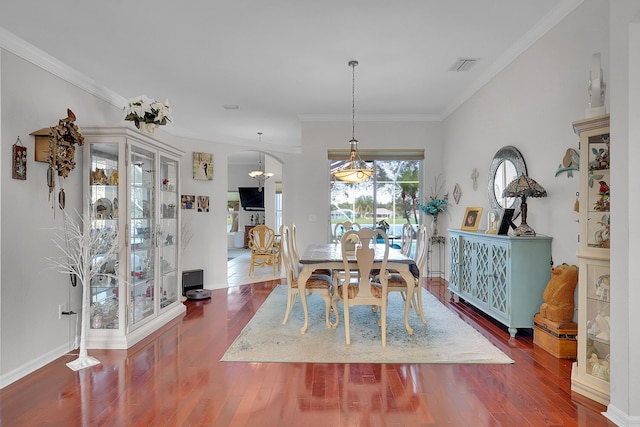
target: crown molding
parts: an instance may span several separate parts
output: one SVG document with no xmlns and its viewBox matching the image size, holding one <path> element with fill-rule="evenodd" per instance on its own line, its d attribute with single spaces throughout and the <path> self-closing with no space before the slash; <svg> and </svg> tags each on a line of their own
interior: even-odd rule
<svg viewBox="0 0 640 427">
<path fill-rule="evenodd" d="M 3 28 L 0 26 L 0 48 L 9 52 L 56 76 L 120 109 L 126 105 L 126 98 L 98 84 L 93 80 L 64 63 L 55 58 Z"/>
<path fill-rule="evenodd" d="M 434 114 L 379 114 L 363 115 L 359 114 L 356 118 L 356 122 L 439 122 L 442 120 L 442 116 Z M 307 114 L 303 115 L 299 115 L 298 118 L 300 122 L 351 122 L 353 118 L 351 115 L 343 114 Z"/>
<path fill-rule="evenodd" d="M 538 40 L 561 21 L 581 4 L 585 0 L 563 0 L 539 22 L 536 26 L 517 41 L 502 55 L 473 83 L 453 102 L 449 106 L 443 110 L 442 116 L 444 120 L 492 79 L 497 75 Z"/>
</svg>

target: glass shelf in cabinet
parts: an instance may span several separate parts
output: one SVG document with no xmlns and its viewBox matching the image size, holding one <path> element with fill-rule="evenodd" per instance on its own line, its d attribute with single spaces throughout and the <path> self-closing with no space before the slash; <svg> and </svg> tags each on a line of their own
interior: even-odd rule
<svg viewBox="0 0 640 427">
<path fill-rule="evenodd" d="M 118 284 L 117 279 L 108 277 L 109 278 L 102 279 L 95 277 L 91 280 L 90 285 L 91 289 L 104 289 L 106 290 L 116 288 L 118 287 Z"/>
<path fill-rule="evenodd" d="M 608 339 L 603 339 L 591 334 L 587 334 L 588 339 L 595 342 L 609 346 L 610 344 L 610 340 Z"/>
</svg>

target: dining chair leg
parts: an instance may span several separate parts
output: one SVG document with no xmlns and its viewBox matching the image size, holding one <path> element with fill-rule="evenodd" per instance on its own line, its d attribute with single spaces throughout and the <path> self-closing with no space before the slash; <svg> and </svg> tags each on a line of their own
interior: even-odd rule
<svg viewBox="0 0 640 427">
<path fill-rule="evenodd" d="M 424 325 L 425 323 L 426 325 L 426 319 L 424 314 L 423 307 L 421 292 L 422 292 L 421 286 L 417 285 L 414 289 L 413 298 L 414 298 L 413 303 L 414 309 L 420 317 Z"/>
<path fill-rule="evenodd" d="M 387 298 L 383 295 L 383 300 L 381 310 L 381 326 L 382 342 L 382 346 L 386 348 L 386 329 L 387 325 L 386 318 L 387 305 L 387 301 L 383 301 Z"/>
<path fill-rule="evenodd" d="M 348 294 L 345 299 L 344 297 L 343 299 L 343 303 L 344 319 L 345 325 L 346 345 L 350 347 L 350 330 L 349 311 Z M 343 291 L 348 293 L 348 290 Z"/>
<path fill-rule="evenodd" d="M 325 303 L 325 323 L 327 328 L 331 328 L 330 315 L 331 306 L 330 297 L 331 296 L 323 294 L 321 295 Z"/>
<path fill-rule="evenodd" d="M 331 301 L 331 308 L 334 314 L 335 321 L 336 322 L 331 324 L 331 328 L 336 329 L 339 324 L 339 314 L 337 304 L 338 299 L 336 296 L 332 296 Z"/>
<path fill-rule="evenodd" d="M 284 326 L 287 322 L 289 316 L 295 303 L 297 297 L 297 293 L 293 292 L 290 289 L 288 292 L 287 305 L 286 312 L 284 317 L 283 324 Z"/>
</svg>

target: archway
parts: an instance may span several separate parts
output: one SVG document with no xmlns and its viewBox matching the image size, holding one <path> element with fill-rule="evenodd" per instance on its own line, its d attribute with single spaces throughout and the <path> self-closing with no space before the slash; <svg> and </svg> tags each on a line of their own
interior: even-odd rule
<svg viewBox="0 0 640 427">
<path fill-rule="evenodd" d="M 264 152 L 252 150 L 233 153 L 228 156 L 227 255 L 227 282 L 229 286 L 233 286 L 261 281 L 274 279 L 273 271 L 268 269 L 257 271 L 249 278 L 248 274 L 248 260 L 250 256 L 246 244 L 245 231 L 257 223 L 263 223 L 278 230 L 281 222 L 282 178 L 282 164 L 280 160 Z M 255 179 L 249 176 L 249 172 L 258 169 L 260 161 L 264 171 L 270 172 L 274 175 L 265 181 L 259 192 L 260 183 Z M 262 201 L 264 208 L 259 207 Z"/>
</svg>

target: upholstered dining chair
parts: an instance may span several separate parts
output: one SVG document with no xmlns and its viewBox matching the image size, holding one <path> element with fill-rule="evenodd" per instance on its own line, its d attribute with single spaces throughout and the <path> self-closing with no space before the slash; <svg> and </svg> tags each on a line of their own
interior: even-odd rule
<svg viewBox="0 0 640 427">
<path fill-rule="evenodd" d="M 422 322 L 426 324 L 426 320 L 424 316 L 422 301 L 422 284 L 424 280 L 426 267 L 426 263 L 428 255 L 428 247 L 429 243 L 426 228 L 422 225 L 418 225 L 416 233 L 416 246 L 414 256 L 414 261 L 419 271 L 412 271 L 414 278 L 414 287 L 413 298 L 411 303 L 415 311 L 421 318 Z M 388 274 L 388 292 L 401 292 L 404 300 L 406 298 L 407 284 L 403 277 L 398 272 L 392 272 Z M 374 280 L 380 280 L 377 276 Z"/>
<path fill-rule="evenodd" d="M 380 308 L 380 317 L 378 322 L 381 327 L 382 347 L 386 346 L 386 316 L 388 292 L 387 287 L 387 264 L 389 252 L 389 242 L 387 234 L 383 231 L 365 228 L 358 230 L 349 230 L 341 237 L 341 243 L 344 275 L 334 275 L 335 297 L 342 302 L 343 306 L 346 340 L 346 345 L 350 346 L 350 307 L 354 306 L 363 305 Z M 375 256 L 375 248 L 371 245 L 376 245 L 384 250 L 383 256 L 379 270 L 384 273 L 379 275 L 379 282 L 372 281 L 370 273 L 374 264 Z M 355 235 L 360 241 L 355 250 L 355 265 L 348 262 L 353 259 L 353 254 L 348 252 L 345 243 Z"/>
<path fill-rule="evenodd" d="M 266 225 L 257 225 L 250 230 L 248 245 L 250 250 L 251 256 L 249 275 L 253 273 L 255 266 L 273 266 L 275 276 L 280 267 L 279 262 L 279 244 L 276 238 L 275 231 Z"/>
<path fill-rule="evenodd" d="M 356 230 L 362 229 L 360 223 L 348 221 L 343 222 L 339 222 L 334 225 L 333 234 L 333 240 L 335 243 L 339 243 L 343 234 L 348 231 L 353 229 Z"/>
<path fill-rule="evenodd" d="M 282 259 L 285 270 L 288 291 L 286 311 L 282 325 L 286 324 L 299 293 L 299 259 L 295 256 L 293 248 L 293 237 L 290 228 L 284 224 L 280 229 L 281 239 L 281 247 L 283 255 Z M 306 293 L 310 295 L 314 293 L 320 294 L 325 302 L 325 320 L 327 328 L 335 328 L 338 323 L 338 314 L 336 301 L 333 297 L 333 285 L 331 277 L 327 275 L 317 274 L 312 274 L 306 282 L 305 287 Z M 330 317 L 331 308 L 333 310 L 336 321 L 331 324 Z"/>
</svg>

